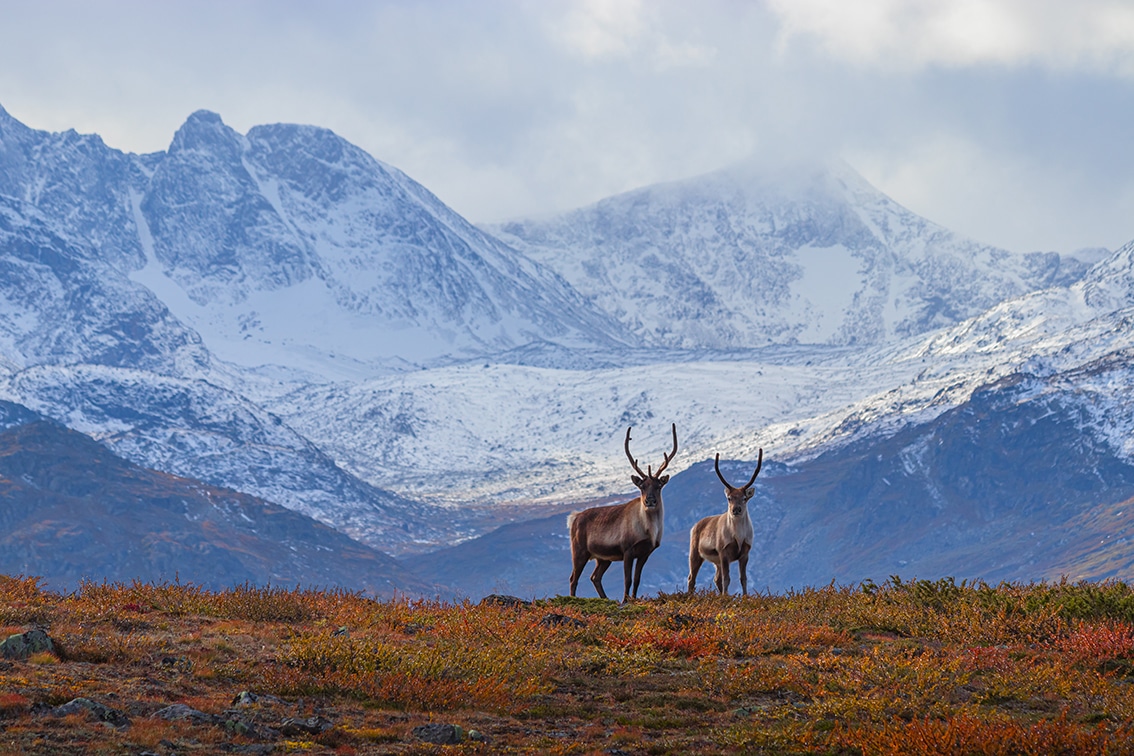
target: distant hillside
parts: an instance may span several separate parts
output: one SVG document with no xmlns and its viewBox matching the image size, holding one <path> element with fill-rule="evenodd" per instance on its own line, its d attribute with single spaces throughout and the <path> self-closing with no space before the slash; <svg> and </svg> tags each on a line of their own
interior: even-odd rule
<svg viewBox="0 0 1134 756">
<path fill-rule="evenodd" d="M 397 591 L 430 594 L 430 585 L 414 577 L 392 559 L 298 513 L 243 494 L 143 468 L 116 457 L 91 439 L 7 401 L 0 406 L 0 573 L 42 576 L 54 589 L 73 588 L 81 581 L 166 581 L 179 580 L 219 588 L 241 583 L 341 587 L 387 596 Z"/>
</svg>

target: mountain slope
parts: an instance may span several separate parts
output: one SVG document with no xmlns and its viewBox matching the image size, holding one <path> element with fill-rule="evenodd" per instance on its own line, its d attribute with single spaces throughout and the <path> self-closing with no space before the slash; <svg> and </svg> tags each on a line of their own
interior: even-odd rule
<svg viewBox="0 0 1134 756">
<path fill-rule="evenodd" d="M 707 176 L 635 190 L 563 215 L 543 220 L 524 220 L 488 227 L 491 231 L 560 274 L 648 343 L 664 347 L 724 349 L 786 343 L 873 344 L 926 332 L 968 318 L 1005 299 L 1046 286 L 1069 283 L 1085 272 L 1086 264 L 1054 253 L 1019 255 L 968 241 L 906 210 L 867 183 L 846 164 L 773 166 L 749 162 Z"/>
<path fill-rule="evenodd" d="M 396 561 L 302 515 L 246 495 L 131 465 L 85 436 L 10 403 L 0 404 L 0 573 L 43 576 L 54 589 L 74 589 L 81 579 L 121 581 L 184 581 L 217 588 L 243 583 L 342 587 L 387 596 L 406 591 L 429 594 L 430 587 L 405 571 Z"/>
<path fill-rule="evenodd" d="M 0 194 L 0 368 L 16 369 L 35 364 L 63 364 L 79 362 L 156 370 L 175 375 L 205 375 L 212 360 L 197 334 L 177 320 L 150 291 L 132 282 L 97 259 L 95 250 L 72 243 L 55 231 L 55 225 L 29 204 Z"/>
<path fill-rule="evenodd" d="M 750 505 L 756 536 L 749 564 L 750 588 L 778 591 L 831 582 L 883 581 L 892 574 L 929 579 L 950 576 L 991 581 L 1072 578 L 1134 577 L 1122 506 L 1134 493 L 1134 464 L 1112 442 L 1089 432 L 1109 401 L 1105 394 L 1080 391 L 1071 375 L 1055 380 L 1020 374 L 982 389 L 961 405 L 928 422 L 906 428 L 891 436 L 863 440 L 790 465 L 768 458 Z M 538 596 L 565 592 L 570 565 L 565 516 L 556 515 L 510 525 L 415 563 L 420 575 L 473 598 L 490 591 L 509 591 Z M 724 511 L 724 494 L 709 460 L 676 475 L 665 489 L 665 537 L 643 572 L 643 587 L 653 591 L 683 590 L 687 573 L 688 531 L 699 518 Z M 1134 367 L 1113 363 L 1098 368 L 1098 380 L 1130 380 Z M 726 476 L 738 479 L 751 473 L 753 461 L 721 463 Z M 711 568 L 699 580 L 702 588 L 711 586 Z M 507 561 L 498 568 L 493 554 L 507 553 Z M 612 570 L 606 581 L 617 583 L 619 570 Z M 594 590 L 584 581 L 583 596 Z"/>
</svg>

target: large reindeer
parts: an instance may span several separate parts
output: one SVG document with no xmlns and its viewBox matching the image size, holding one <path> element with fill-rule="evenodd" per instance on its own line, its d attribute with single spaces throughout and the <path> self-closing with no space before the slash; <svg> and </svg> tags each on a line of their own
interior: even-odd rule
<svg viewBox="0 0 1134 756">
<path fill-rule="evenodd" d="M 736 561 L 739 565 L 739 574 L 743 592 L 747 596 L 747 564 L 754 533 L 747 506 L 754 493 L 753 484 L 762 466 L 762 449 L 760 449 L 757 467 L 748 482 L 740 487 L 733 487 L 725 479 L 719 468 L 719 452 L 716 456 L 715 467 L 717 475 L 725 487 L 728 506 L 726 513 L 705 517 L 693 527 L 690 536 L 689 572 L 687 588 L 690 593 L 694 592 L 697 574 L 705 561 L 711 562 L 716 568 L 714 583 L 721 594 L 727 594 L 730 581 L 730 563 Z"/>
<path fill-rule="evenodd" d="M 622 561 L 624 565 L 624 603 L 632 596 L 636 598 L 643 566 L 652 552 L 660 545 L 663 531 L 663 511 L 662 488 L 670 478 L 662 473 L 675 455 L 677 447 L 676 424 L 672 424 L 673 448 L 655 473 L 650 465 L 644 474 L 629 450 L 631 427 L 627 431 L 624 447 L 626 454 L 636 474 L 630 478 L 640 492 L 640 496 L 623 504 L 597 507 L 573 513 L 568 518 L 573 568 L 570 580 L 570 595 L 575 597 L 578 581 L 588 561 L 593 558 L 597 564 L 590 578 L 601 598 L 607 598 L 601 580 L 613 561 Z"/>
</svg>

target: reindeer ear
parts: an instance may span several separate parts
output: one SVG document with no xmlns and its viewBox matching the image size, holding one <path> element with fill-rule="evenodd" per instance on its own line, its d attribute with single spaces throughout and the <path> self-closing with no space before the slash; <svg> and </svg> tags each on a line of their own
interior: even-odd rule
<svg viewBox="0 0 1134 756">
<path fill-rule="evenodd" d="M 644 483 L 643 479 L 636 475 L 632 475 L 631 479 L 635 486 L 641 489 Z"/>
<path fill-rule="evenodd" d="M 663 486 L 669 481 L 670 477 L 669 475 L 663 475 L 658 479 L 661 486 Z"/>
<path fill-rule="evenodd" d="M 746 501 L 750 500 L 754 494 L 754 488 L 747 488 L 744 493 Z"/>
</svg>

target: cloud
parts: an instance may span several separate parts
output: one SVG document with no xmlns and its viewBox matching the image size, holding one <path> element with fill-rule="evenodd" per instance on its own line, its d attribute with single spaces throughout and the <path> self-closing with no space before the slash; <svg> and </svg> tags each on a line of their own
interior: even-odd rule
<svg viewBox="0 0 1134 756">
<path fill-rule="evenodd" d="M 829 55 L 858 65 L 894 69 L 914 69 L 927 66 L 964 67 L 982 65 L 1018 66 L 1036 65 L 1054 70 L 1090 70 L 1134 77 L 1134 4 L 1110 0 L 919 0 L 768 0 L 768 6 L 783 22 L 779 43 L 782 50 L 803 39 L 814 41 Z"/>
<path fill-rule="evenodd" d="M 658 70 L 687 66 L 701 66 L 711 61 L 717 51 L 711 46 L 695 44 L 687 40 L 674 40 L 664 28 L 663 9 L 658 2 L 647 4 L 640 0 L 581 0 L 568 5 L 562 13 L 548 18 L 547 25 L 551 36 L 570 54 L 587 61 L 640 58 Z"/>
<path fill-rule="evenodd" d="M 1107 192 L 1099 192 L 1098 179 L 1088 170 L 1061 170 L 1057 172 L 1019 152 L 995 151 L 963 135 L 944 131 L 924 134 L 915 141 L 886 149 L 851 151 L 846 158 L 866 179 L 909 209 L 978 241 L 1022 252 L 1055 250 L 1068 253 L 1087 247 L 1116 248 L 1134 236 L 1134 228 L 1128 221 L 1134 188 L 1129 182 Z M 1028 208 L 1043 208 L 1042 213 Z"/>
<path fill-rule="evenodd" d="M 30 127 L 100 133 L 111 146 L 136 152 L 165 149 L 177 127 L 197 108 L 213 109 L 240 132 L 260 123 L 293 122 L 323 125 L 408 173 L 473 221 L 490 221 L 570 209 L 642 185 L 701 174 L 752 156 L 849 157 L 911 208 L 973 237 L 1020 249 L 1122 244 L 1134 235 L 1128 211 L 1134 179 L 1134 147 L 1126 132 L 1134 117 L 1134 89 L 1120 69 L 1129 61 L 1129 4 L 949 0 L 931 3 L 866 0 L 764 2 L 656 0 L 459 0 L 308 3 L 297 0 L 198 0 L 180 3 L 68 0 L 0 1 L 0 104 Z"/>
<path fill-rule="evenodd" d="M 585 58 L 596 59 L 614 56 L 620 57 L 629 55 L 646 27 L 641 0 L 585 0 L 570 7 L 561 21 L 561 39 L 568 49 Z"/>
</svg>

